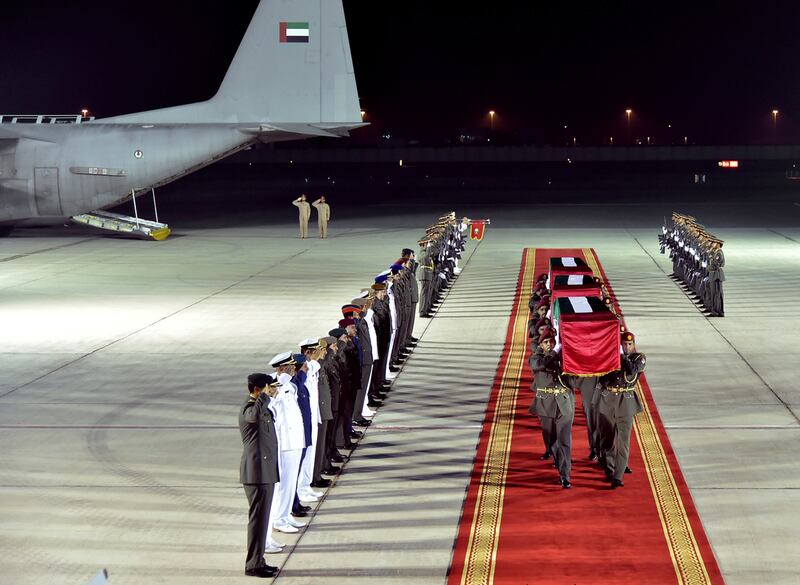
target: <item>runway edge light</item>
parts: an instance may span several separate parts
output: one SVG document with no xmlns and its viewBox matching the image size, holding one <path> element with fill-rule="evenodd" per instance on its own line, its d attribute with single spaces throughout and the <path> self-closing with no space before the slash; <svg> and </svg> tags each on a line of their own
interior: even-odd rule
<svg viewBox="0 0 800 585">
<path fill-rule="evenodd" d="M 718 162 L 718 166 L 722 168 L 739 168 L 739 161 L 737 160 L 723 160 Z"/>
</svg>

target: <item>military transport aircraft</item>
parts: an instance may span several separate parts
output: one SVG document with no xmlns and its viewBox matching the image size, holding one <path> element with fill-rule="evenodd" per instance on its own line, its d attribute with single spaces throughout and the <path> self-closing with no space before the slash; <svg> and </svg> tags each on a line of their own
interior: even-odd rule
<svg viewBox="0 0 800 585">
<path fill-rule="evenodd" d="M 261 0 L 216 96 L 204 102 L 96 120 L 73 116 L 3 116 L 0 125 L 0 232 L 34 219 L 39 223 L 86 217 L 136 196 L 177 179 L 259 142 L 272 142 L 323 136 L 348 136 L 348 131 L 363 126 L 342 0 Z"/>
</svg>

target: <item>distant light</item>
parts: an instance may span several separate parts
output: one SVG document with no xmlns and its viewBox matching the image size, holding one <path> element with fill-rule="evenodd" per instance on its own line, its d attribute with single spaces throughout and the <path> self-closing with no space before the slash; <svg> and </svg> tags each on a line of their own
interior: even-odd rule
<svg viewBox="0 0 800 585">
<path fill-rule="evenodd" d="M 612 137 L 614 136 L 610 137 L 610 145 L 613 145 L 614 138 Z"/>
<path fill-rule="evenodd" d="M 289 164 L 293 164 L 293 160 L 291 160 L 290 159 Z"/>
<path fill-rule="evenodd" d="M 366 111 L 362 109 L 361 111 L 360 109 L 360 113 L 362 121 L 364 120 L 366 115 Z"/>
<path fill-rule="evenodd" d="M 83 118 L 88 118 L 89 116 L 89 110 L 85 108 L 81 110 L 81 114 Z"/>
<path fill-rule="evenodd" d="M 670 124 L 667 125 L 668 128 L 672 128 L 672 125 Z"/>
<path fill-rule="evenodd" d="M 773 109 L 772 112 L 773 115 L 776 115 L 780 112 L 776 109 Z"/>
<path fill-rule="evenodd" d="M 718 162 L 718 166 L 722 168 L 739 168 L 739 161 L 737 160 L 723 160 Z"/>
<path fill-rule="evenodd" d="M 403 159 L 400 159 L 399 162 L 399 166 L 402 167 L 403 167 L 404 163 Z"/>
<path fill-rule="evenodd" d="M 489 113 L 490 116 L 495 116 L 496 112 L 494 110 L 490 110 Z"/>
<path fill-rule="evenodd" d="M 626 109 L 625 112 L 627 115 L 631 115 L 632 113 L 632 109 Z"/>
<path fill-rule="evenodd" d="M 566 129 L 567 129 L 567 125 L 564 125 L 563 128 Z"/>
</svg>

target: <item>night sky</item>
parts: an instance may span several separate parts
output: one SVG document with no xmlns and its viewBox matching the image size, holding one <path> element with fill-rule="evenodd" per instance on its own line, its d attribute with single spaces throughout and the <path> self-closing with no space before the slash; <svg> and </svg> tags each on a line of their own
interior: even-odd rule
<svg viewBox="0 0 800 585">
<path fill-rule="evenodd" d="M 576 138 L 579 144 L 601 144 L 613 135 L 617 142 L 626 140 L 625 107 L 633 108 L 632 134 L 660 144 L 680 143 L 687 134 L 693 143 L 797 143 L 800 126 L 800 33 L 800 4 L 756 2 L 584 2 L 499 1 L 472 4 L 427 0 L 344 0 L 363 109 L 373 124 L 367 137 L 387 133 L 437 144 L 465 133 L 489 133 L 489 109 L 497 110 L 494 136 L 530 143 L 562 144 Z M 60 1 L 6 0 L 2 7 L 3 49 L 0 53 L 0 110 L 4 113 L 75 113 L 86 105 L 99 117 L 207 99 L 216 91 L 258 1 Z M 771 109 L 780 111 L 775 135 Z"/>
</svg>

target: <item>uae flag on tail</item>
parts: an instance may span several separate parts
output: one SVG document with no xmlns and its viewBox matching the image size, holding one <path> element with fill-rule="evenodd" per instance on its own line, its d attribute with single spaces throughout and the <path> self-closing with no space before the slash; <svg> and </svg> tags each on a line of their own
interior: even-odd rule
<svg viewBox="0 0 800 585">
<path fill-rule="evenodd" d="M 567 297 L 556 299 L 553 309 L 553 321 L 556 325 L 562 349 L 563 370 L 565 374 L 584 376 L 599 376 L 620 368 L 620 332 L 618 319 L 598 297 Z"/>
<path fill-rule="evenodd" d="M 280 30 L 280 43 L 308 43 L 310 34 L 308 22 L 280 22 L 279 26 Z"/>
</svg>

